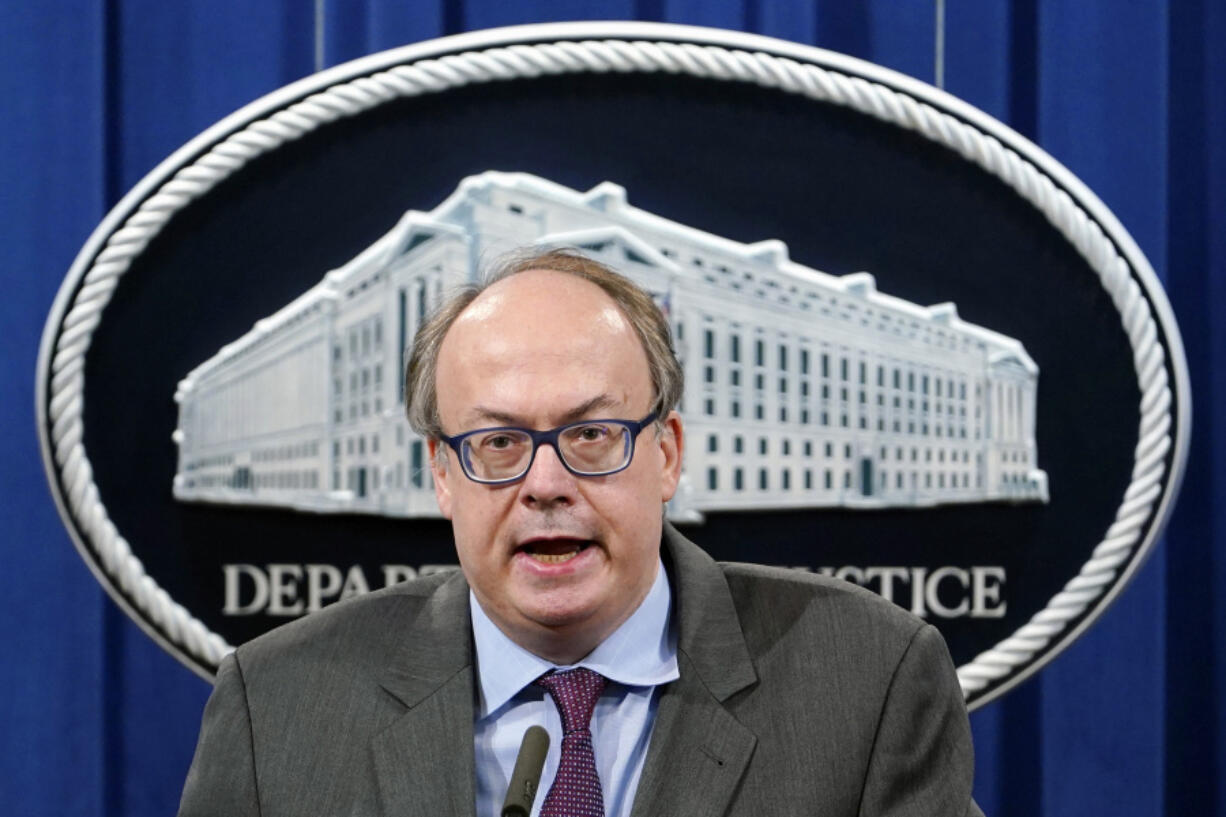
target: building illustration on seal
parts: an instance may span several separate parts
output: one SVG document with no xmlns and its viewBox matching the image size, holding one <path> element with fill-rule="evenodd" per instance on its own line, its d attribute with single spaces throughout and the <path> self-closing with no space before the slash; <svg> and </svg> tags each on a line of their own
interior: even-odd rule
<svg viewBox="0 0 1226 817">
<path fill-rule="evenodd" d="M 281 507 L 323 513 L 365 513 L 404 517 L 438 516 L 424 441 L 408 428 L 400 389 L 408 347 L 419 325 L 452 287 L 477 280 L 482 262 L 521 245 L 573 247 L 627 275 L 653 294 L 672 326 L 687 383 L 681 409 L 687 432 L 682 483 L 668 510 L 671 518 L 700 520 L 705 512 L 828 507 L 915 507 L 954 503 L 1048 501 L 1047 477 L 1036 461 L 1035 414 L 1038 368 L 1019 341 L 960 319 L 952 302 L 923 307 L 878 291 L 868 272 L 835 276 L 794 263 L 780 240 L 743 244 L 632 207 L 622 187 L 607 181 L 583 193 L 532 175 L 490 171 L 463 180 L 455 192 L 430 212 L 409 211 L 394 228 L 359 255 L 188 373 L 176 389 L 178 464 L 172 489 L 179 500 Z"/>
</svg>

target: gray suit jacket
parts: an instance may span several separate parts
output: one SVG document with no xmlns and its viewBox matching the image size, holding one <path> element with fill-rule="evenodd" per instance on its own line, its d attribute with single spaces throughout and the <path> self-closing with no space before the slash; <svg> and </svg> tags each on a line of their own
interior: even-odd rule
<svg viewBox="0 0 1226 817">
<path fill-rule="evenodd" d="M 634 817 L 694 815 L 781 815 L 957 817 L 981 814 L 971 800 L 972 752 L 967 718 L 951 661 L 937 630 L 852 584 L 795 571 L 718 563 L 667 527 L 663 551 L 673 585 L 680 679 L 665 687 L 634 806 Z M 466 583 L 459 572 L 410 582 L 333 606 L 245 644 L 222 663 L 183 795 L 180 815 L 472 815 L 474 811 L 474 666 Z"/>
</svg>

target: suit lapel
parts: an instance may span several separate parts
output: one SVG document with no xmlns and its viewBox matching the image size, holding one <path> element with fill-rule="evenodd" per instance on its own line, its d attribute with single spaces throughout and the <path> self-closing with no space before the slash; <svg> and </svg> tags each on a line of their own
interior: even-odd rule
<svg viewBox="0 0 1226 817">
<path fill-rule="evenodd" d="M 662 691 L 652 738 L 632 812 L 633 817 L 696 815 L 724 815 L 752 756 L 758 738 L 728 711 L 725 704 L 730 697 L 758 681 L 722 570 L 708 556 L 666 524 L 664 535 L 664 554 L 670 565 L 678 630 L 679 679 Z"/>
<path fill-rule="evenodd" d="M 384 815 L 447 815 L 470 817 L 475 811 L 473 738 L 474 682 L 467 586 L 458 570 L 426 602 L 417 616 L 406 629 L 400 652 L 379 685 L 406 710 L 371 740 L 371 750 Z"/>
</svg>

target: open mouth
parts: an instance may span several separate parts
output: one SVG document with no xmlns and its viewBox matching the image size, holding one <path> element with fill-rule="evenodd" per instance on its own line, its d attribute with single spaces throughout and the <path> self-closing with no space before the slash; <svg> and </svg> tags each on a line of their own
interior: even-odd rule
<svg viewBox="0 0 1226 817">
<path fill-rule="evenodd" d="M 535 560 L 547 564 L 559 564 L 571 560 L 584 550 L 592 545 L 592 541 L 570 538 L 550 538 L 530 541 L 520 546 L 519 550 L 523 552 Z"/>
</svg>

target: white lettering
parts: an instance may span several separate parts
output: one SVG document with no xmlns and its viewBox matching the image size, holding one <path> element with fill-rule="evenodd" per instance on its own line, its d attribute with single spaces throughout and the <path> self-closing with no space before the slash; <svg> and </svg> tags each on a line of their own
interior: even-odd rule
<svg viewBox="0 0 1226 817">
<path fill-rule="evenodd" d="M 1000 566 L 976 566 L 971 568 L 972 580 L 972 600 L 971 617 L 992 618 L 1002 618 L 1006 613 L 1007 603 L 1000 599 L 1001 587 L 1006 577 L 1005 569 Z M 998 606 L 988 607 L 988 602 L 1000 602 Z"/>
<path fill-rule="evenodd" d="M 911 583 L 911 606 L 910 610 L 912 614 L 922 618 L 926 617 L 926 609 L 924 605 L 924 593 L 925 579 L 927 572 L 927 568 L 917 566 L 911 568 L 910 585 Z"/>
<path fill-rule="evenodd" d="M 870 582 L 876 579 L 880 580 L 879 594 L 888 601 L 894 601 L 894 579 L 900 579 L 906 581 L 908 574 L 907 568 L 902 567 L 870 567 L 865 570 L 865 579 Z"/>
<path fill-rule="evenodd" d="M 340 599 L 343 600 L 355 595 L 359 595 L 369 592 L 369 585 L 362 569 L 359 565 L 352 565 L 346 575 L 344 585 L 341 591 Z"/>
<path fill-rule="evenodd" d="M 340 590 L 342 577 L 339 569 L 329 564 L 309 564 L 305 565 L 307 577 L 307 603 L 306 612 L 315 612 L 323 608 L 325 598 L 329 599 Z"/>
<path fill-rule="evenodd" d="M 876 591 L 887 600 L 908 608 L 915 615 L 926 619 L 930 614 L 943 618 L 1002 618 L 1006 613 L 1008 603 L 1002 598 L 1007 570 L 1001 566 L 972 566 L 968 569 L 955 566 L 944 566 L 933 569 L 923 566 L 856 566 L 846 565 L 835 568 L 828 566 L 815 568 L 815 572 L 852 582 Z M 909 585 L 909 600 L 905 589 Z"/>
<path fill-rule="evenodd" d="M 228 564 L 223 566 L 225 585 L 223 615 L 233 616 L 250 615 L 257 613 L 268 603 L 269 587 L 266 575 L 260 568 L 249 564 Z M 252 581 L 254 589 L 252 600 L 246 606 L 240 602 L 241 580 L 244 575 L 248 576 Z"/>
<path fill-rule="evenodd" d="M 267 609 L 267 614 L 273 616 L 294 616 L 301 615 L 303 611 L 303 603 L 298 598 L 298 581 L 302 578 L 303 570 L 300 564 L 268 564 L 268 571 L 270 590 L 270 599 Z"/>
<path fill-rule="evenodd" d="M 952 608 L 945 606 L 939 598 L 939 584 L 948 577 L 956 578 L 965 591 L 969 584 L 969 575 L 967 571 L 959 568 L 946 566 L 933 571 L 926 584 L 925 600 L 929 609 L 938 616 L 945 618 L 952 618 L 965 616 L 970 608 L 964 592 L 958 605 Z"/>
</svg>

